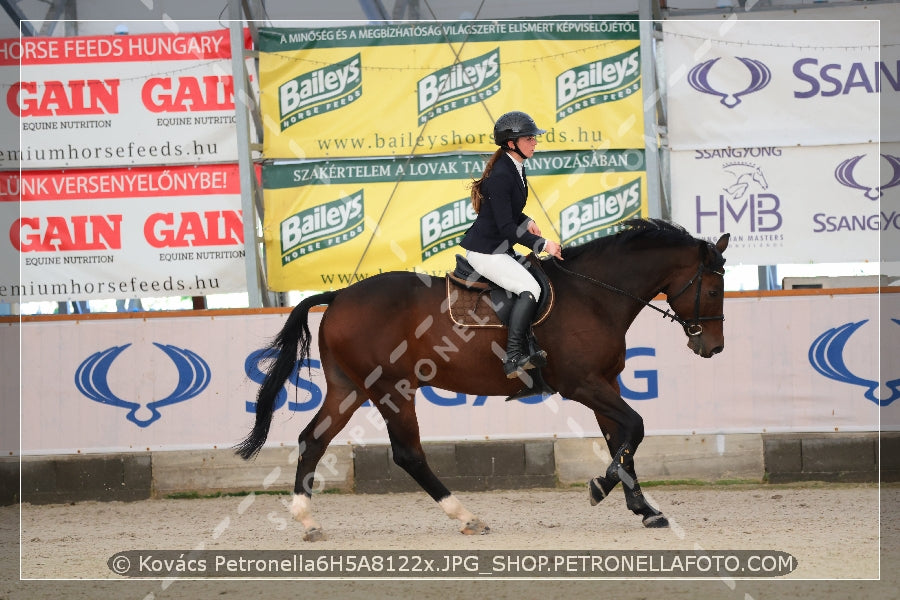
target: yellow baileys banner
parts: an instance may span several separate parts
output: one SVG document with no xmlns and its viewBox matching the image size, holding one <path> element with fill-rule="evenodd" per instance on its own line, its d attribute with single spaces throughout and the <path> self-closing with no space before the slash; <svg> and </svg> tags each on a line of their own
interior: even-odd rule
<svg viewBox="0 0 900 600">
<path fill-rule="evenodd" d="M 622 149 L 644 147 L 638 20 L 625 16 L 597 20 L 577 17 L 540 21 L 516 21 L 415 23 L 295 29 L 263 28 L 259 35 L 261 107 L 264 123 L 264 156 L 271 159 L 298 159 L 417 155 L 464 151 L 486 152 L 494 148 L 492 133 L 494 121 L 505 112 L 519 110 L 529 113 L 547 133 L 541 137 L 541 150 Z"/>
<path fill-rule="evenodd" d="M 380 272 L 402 270 L 440 276 L 453 268 L 456 253 L 465 253 L 458 245 L 476 217 L 469 198 L 469 184 L 483 172 L 487 155 L 454 154 L 446 155 L 307 161 L 263 166 L 264 204 L 264 230 L 269 288 L 276 291 L 337 289 Z M 539 152 L 527 161 L 530 191 L 525 213 L 537 222 L 545 237 L 561 241 L 565 245 L 581 244 L 618 231 L 627 219 L 647 215 L 646 180 L 643 151 L 632 150 Z M 524 254 L 529 249 L 517 247 Z"/>
</svg>

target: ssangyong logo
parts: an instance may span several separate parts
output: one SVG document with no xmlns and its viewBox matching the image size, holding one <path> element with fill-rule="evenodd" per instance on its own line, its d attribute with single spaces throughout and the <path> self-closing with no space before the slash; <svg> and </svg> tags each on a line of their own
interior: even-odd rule
<svg viewBox="0 0 900 600">
<path fill-rule="evenodd" d="M 872 186 L 858 182 L 855 173 L 858 164 L 864 159 L 865 155 L 854 156 L 843 161 L 836 167 L 834 174 L 835 178 L 840 184 L 853 189 L 863 190 L 865 198 L 872 200 L 878 200 L 886 189 L 900 185 L 900 157 L 885 154 L 881 154 L 891 167 L 889 180 L 884 184 Z"/>
<path fill-rule="evenodd" d="M 691 69 L 688 76 L 688 82 L 691 87 L 700 92 L 716 96 L 721 98 L 720 103 L 731 110 L 741 103 L 741 97 L 759 91 L 768 85 L 772 77 L 770 69 L 761 61 L 744 57 L 734 57 L 746 66 L 750 74 L 750 81 L 744 89 L 733 91 L 721 91 L 713 87 L 709 80 L 710 72 L 721 58 L 716 58 L 701 62 Z"/>
<path fill-rule="evenodd" d="M 864 378 L 852 373 L 844 361 L 845 346 L 855 332 L 869 321 L 863 320 L 858 322 L 851 322 L 828 330 L 817 337 L 811 345 L 808 354 L 809 362 L 816 371 L 827 378 L 843 383 L 860 387 L 865 389 L 863 396 L 868 400 L 880 406 L 887 406 L 900 396 L 900 378 L 889 380 L 885 384 L 890 393 L 886 398 L 882 398 L 878 393 L 880 385 L 878 381 Z M 890 319 L 894 323 L 900 326 L 900 319 Z"/>
<path fill-rule="evenodd" d="M 419 80 L 417 85 L 418 99 L 418 121 L 420 125 L 437 116 L 481 101 L 496 94 L 500 89 L 500 60 L 499 47 L 483 55 L 438 70 Z"/>
<path fill-rule="evenodd" d="M 626 98 L 640 90 L 640 49 L 636 48 L 627 52 L 575 67 L 560 74 L 556 79 L 556 105 L 557 121 L 589 107 Z"/>
<path fill-rule="evenodd" d="M 466 231 L 475 220 L 476 215 L 469 199 L 461 199 L 439 207 L 421 217 L 420 222 L 422 261 L 444 250 L 458 245 Z"/>
<path fill-rule="evenodd" d="M 350 195 L 297 213 L 285 219 L 280 224 L 281 240 L 282 266 L 305 255 L 350 241 L 364 231 L 364 200 L 363 189 Z"/>
<path fill-rule="evenodd" d="M 282 131 L 293 125 L 313 116 L 324 114 L 345 106 L 360 98 L 362 93 L 361 61 L 359 53 L 347 59 L 301 75 L 280 85 L 278 89 L 280 126 Z"/>
<path fill-rule="evenodd" d="M 620 224 L 629 218 L 640 215 L 641 203 L 641 182 L 639 178 L 616 188 L 581 200 L 563 209 L 560 214 L 560 222 L 561 240 L 563 245 L 574 244 L 582 244 L 593 239 L 612 234 L 620 229 Z"/>
<path fill-rule="evenodd" d="M 161 417 L 160 408 L 188 400 L 197 396 L 208 386 L 211 378 L 210 366 L 198 355 L 191 350 L 154 342 L 153 344 L 165 353 L 177 367 L 178 381 L 173 391 L 164 398 L 149 402 L 144 405 L 139 402 L 121 398 L 111 391 L 108 380 L 109 372 L 116 358 L 132 344 L 115 346 L 93 354 L 81 363 L 75 372 L 75 385 L 80 392 L 93 401 L 120 408 L 128 409 L 127 419 L 142 428 L 147 427 Z M 129 372 L 134 372 L 134 367 L 127 367 Z M 140 415 L 148 411 L 149 416 Z"/>
</svg>

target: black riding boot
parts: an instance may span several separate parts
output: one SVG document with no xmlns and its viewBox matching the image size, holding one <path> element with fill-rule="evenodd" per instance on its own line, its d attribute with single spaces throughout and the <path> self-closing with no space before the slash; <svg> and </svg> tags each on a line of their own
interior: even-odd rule
<svg viewBox="0 0 900 600">
<path fill-rule="evenodd" d="M 516 377 L 519 370 L 526 370 L 546 366 L 546 353 L 542 350 L 530 355 L 528 335 L 538 305 L 537 301 L 530 292 L 524 292 L 516 298 L 509 317 L 508 338 L 506 353 L 506 359 L 503 363 L 504 371 L 507 377 L 511 379 Z"/>
</svg>

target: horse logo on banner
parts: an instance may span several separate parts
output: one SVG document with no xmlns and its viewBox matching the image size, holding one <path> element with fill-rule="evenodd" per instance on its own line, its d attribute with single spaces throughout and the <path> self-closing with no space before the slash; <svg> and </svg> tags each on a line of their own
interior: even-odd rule
<svg viewBox="0 0 900 600">
<path fill-rule="evenodd" d="M 743 198 L 751 187 L 754 184 L 763 190 L 767 190 L 769 186 L 764 174 L 759 166 L 754 163 L 739 161 L 724 164 L 722 169 L 733 177 L 733 181 L 722 189 L 734 200 L 738 200 Z"/>
<path fill-rule="evenodd" d="M 130 344 L 115 346 L 93 354 L 82 362 L 76 370 L 75 383 L 79 391 L 90 399 L 100 403 L 128 409 L 126 418 L 141 428 L 147 427 L 161 417 L 160 408 L 196 397 L 208 386 L 211 378 L 210 366 L 198 355 L 192 351 L 154 342 L 155 346 L 165 352 L 177 367 L 178 379 L 176 387 L 167 397 L 147 403 L 146 408 L 151 414 L 146 418 L 139 417 L 138 412 L 142 407 L 142 403 L 125 400 L 115 395 L 109 388 L 108 375 L 113 362 Z"/>
<path fill-rule="evenodd" d="M 745 65 L 750 72 L 751 78 L 749 85 L 743 90 L 733 93 L 722 92 L 714 88 L 709 81 L 709 75 L 711 70 L 721 57 L 702 62 L 693 67 L 688 74 L 688 82 L 691 87 L 700 92 L 720 97 L 720 103 L 731 110 L 741 103 L 741 97 L 761 90 L 768 85 L 772 77 L 770 69 L 762 61 L 744 57 L 734 57 Z"/>
<path fill-rule="evenodd" d="M 871 187 L 857 182 L 854 175 L 854 171 L 859 162 L 863 159 L 865 155 L 860 155 L 849 158 L 841 162 L 835 170 L 834 175 L 837 181 L 848 188 L 863 190 L 866 198 L 874 201 L 879 199 L 883 194 L 884 190 L 900 185 L 900 157 L 885 154 L 881 154 L 891 167 L 891 177 L 887 182 L 879 186 Z"/>
<path fill-rule="evenodd" d="M 890 391 L 889 397 L 882 399 L 876 394 L 880 385 L 878 381 L 866 379 L 853 374 L 846 365 L 843 358 L 845 346 L 852 335 L 863 325 L 869 321 L 867 319 L 855 323 L 851 322 L 828 330 L 818 336 L 811 346 L 808 354 L 809 362 L 816 371 L 827 378 L 840 382 L 865 388 L 864 397 L 882 407 L 889 405 L 900 396 L 900 378 L 887 381 L 886 386 Z M 900 325 L 900 319 L 890 319 L 895 323 Z"/>
</svg>

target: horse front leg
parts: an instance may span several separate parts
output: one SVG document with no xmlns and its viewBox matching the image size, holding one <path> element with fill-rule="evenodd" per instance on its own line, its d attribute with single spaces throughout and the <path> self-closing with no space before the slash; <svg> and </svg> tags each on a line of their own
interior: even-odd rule
<svg viewBox="0 0 900 600">
<path fill-rule="evenodd" d="M 643 422 L 641 416 L 632 410 L 625 428 L 615 422 L 598 414 L 597 419 L 606 435 L 607 443 L 613 458 L 604 475 L 593 478 L 588 484 L 591 504 L 596 505 L 606 497 L 618 483 L 622 483 L 627 507 L 634 513 L 642 517 L 643 526 L 650 528 L 664 528 L 670 526 L 667 518 L 648 502 L 641 489 L 634 466 L 634 455 L 637 447 L 643 438 Z M 624 436 L 619 433 L 630 432 L 629 435 Z"/>
</svg>

